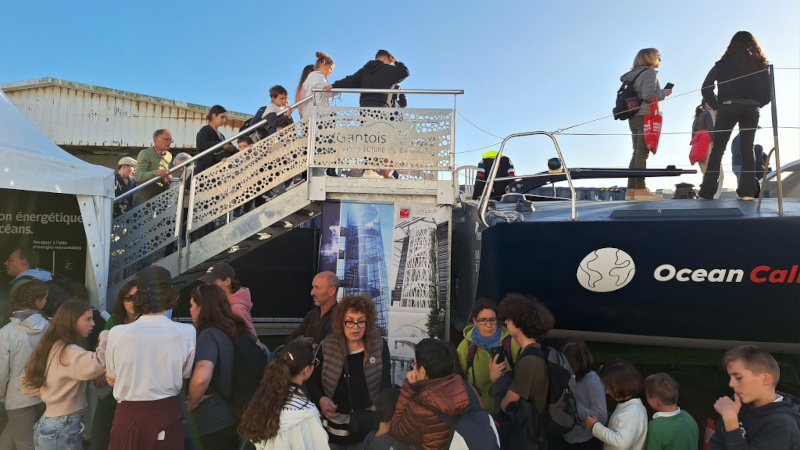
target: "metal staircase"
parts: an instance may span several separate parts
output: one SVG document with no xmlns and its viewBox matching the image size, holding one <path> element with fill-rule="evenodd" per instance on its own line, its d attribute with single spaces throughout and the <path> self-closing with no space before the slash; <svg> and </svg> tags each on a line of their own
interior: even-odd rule
<svg viewBox="0 0 800 450">
<path fill-rule="evenodd" d="M 213 262 L 233 260 L 319 215 L 325 200 L 403 201 L 421 203 L 452 204 L 455 198 L 452 174 L 454 168 L 453 143 L 455 109 L 334 108 L 313 106 L 312 114 L 202 172 L 178 179 L 164 192 L 139 204 L 113 221 L 107 298 L 113 299 L 121 287 L 142 267 L 157 264 L 171 271 L 177 288 L 196 280 Z M 325 168 L 335 168 L 340 171 L 394 169 L 400 173 L 400 179 L 375 179 L 324 176 Z M 192 173 L 196 160 L 262 125 L 262 121 L 172 169 L 173 177 L 181 177 L 183 172 Z M 463 91 L 405 91 L 406 93 L 459 94 Z M 119 201 L 158 180 L 151 180 L 114 201 Z M 311 95 L 291 107 L 313 100 Z"/>
</svg>

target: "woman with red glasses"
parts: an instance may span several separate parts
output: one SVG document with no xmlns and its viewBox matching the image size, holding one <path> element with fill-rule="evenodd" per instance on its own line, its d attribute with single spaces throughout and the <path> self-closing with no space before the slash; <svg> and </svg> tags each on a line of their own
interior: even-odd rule
<svg viewBox="0 0 800 450">
<path fill-rule="evenodd" d="M 381 391 L 391 386 L 390 357 L 387 342 L 376 333 L 377 315 L 374 301 L 366 296 L 344 296 L 336 308 L 332 321 L 333 332 L 322 341 L 318 349 L 319 364 L 308 383 L 310 397 L 319 407 L 324 417 L 323 424 L 328 432 L 331 450 L 360 449 L 363 440 L 369 432 L 377 429 L 379 424 L 374 404 Z"/>
</svg>

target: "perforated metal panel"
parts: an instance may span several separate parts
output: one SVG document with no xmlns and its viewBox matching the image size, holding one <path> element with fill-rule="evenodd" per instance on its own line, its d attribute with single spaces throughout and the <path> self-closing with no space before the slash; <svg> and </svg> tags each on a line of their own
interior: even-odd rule
<svg viewBox="0 0 800 450">
<path fill-rule="evenodd" d="M 196 229 L 280 185 L 306 170 L 308 154 L 308 119 L 306 118 L 289 126 L 258 142 L 249 150 L 241 152 L 195 176 L 195 204 L 191 228 Z"/>
<path fill-rule="evenodd" d="M 452 110 L 432 109 L 360 108 L 341 108 L 317 107 L 314 134 L 315 151 L 313 161 L 315 166 L 324 167 L 374 169 L 382 168 L 415 171 L 452 171 Z"/>
</svg>

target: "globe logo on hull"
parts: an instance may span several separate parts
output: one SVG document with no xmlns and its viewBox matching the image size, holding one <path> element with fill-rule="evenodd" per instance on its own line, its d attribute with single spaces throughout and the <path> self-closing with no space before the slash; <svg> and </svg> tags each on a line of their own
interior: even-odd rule
<svg viewBox="0 0 800 450">
<path fill-rule="evenodd" d="M 633 279 L 635 272 L 635 265 L 629 254 L 617 248 L 608 247 L 593 251 L 584 258 L 579 265 L 577 272 L 578 282 L 586 289 L 593 292 L 611 292 L 623 288 Z"/>
</svg>

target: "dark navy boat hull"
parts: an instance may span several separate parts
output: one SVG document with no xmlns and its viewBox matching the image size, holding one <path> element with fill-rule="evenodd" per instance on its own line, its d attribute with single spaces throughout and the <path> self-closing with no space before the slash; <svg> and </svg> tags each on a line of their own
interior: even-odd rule
<svg viewBox="0 0 800 450">
<path fill-rule="evenodd" d="M 798 351 L 800 307 L 800 203 L 795 199 L 785 200 L 786 214 L 777 215 L 777 199 L 765 199 L 760 212 L 755 210 L 755 202 L 674 200 L 655 202 L 598 202 L 578 204 L 579 220 L 570 220 L 568 202 L 536 204 L 537 212 L 524 213 L 524 222 L 494 224 L 476 235 L 474 230 L 484 228 L 477 219 L 474 204 L 465 204 L 454 214 L 456 269 L 452 322 L 458 329 L 466 323 L 471 299 L 483 297 L 497 301 L 512 292 L 536 296 L 554 312 L 557 329 L 583 332 L 590 336 L 635 341 L 645 336 L 667 344 L 686 345 L 730 346 L 730 341 L 762 342 L 780 350 Z M 479 249 L 479 265 L 466 264 L 478 254 L 474 250 Z M 520 207 L 498 204 L 499 211 Z M 477 269 L 477 284 L 467 278 Z"/>
</svg>

